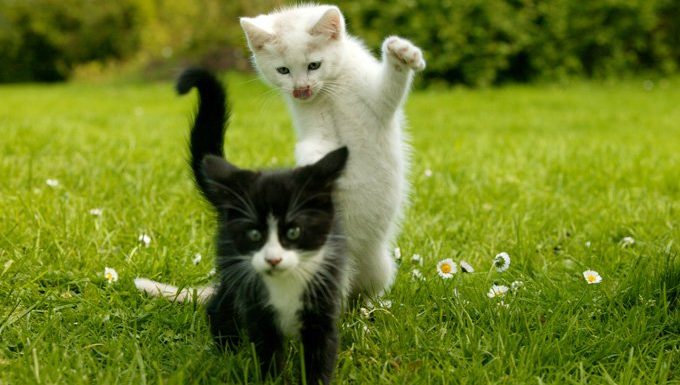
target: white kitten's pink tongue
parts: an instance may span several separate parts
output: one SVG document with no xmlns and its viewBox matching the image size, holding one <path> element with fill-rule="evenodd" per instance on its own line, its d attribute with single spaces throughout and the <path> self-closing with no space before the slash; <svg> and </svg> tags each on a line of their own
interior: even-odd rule
<svg viewBox="0 0 680 385">
<path fill-rule="evenodd" d="M 302 88 L 295 88 L 293 91 L 293 95 L 295 98 L 302 99 L 306 99 L 312 96 L 312 91 L 310 87 L 306 87 Z"/>
</svg>

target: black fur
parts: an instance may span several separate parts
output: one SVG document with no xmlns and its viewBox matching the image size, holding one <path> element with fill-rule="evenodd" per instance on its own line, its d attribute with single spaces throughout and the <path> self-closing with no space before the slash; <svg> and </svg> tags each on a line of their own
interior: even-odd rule
<svg viewBox="0 0 680 385">
<path fill-rule="evenodd" d="M 281 368 L 285 343 L 284 333 L 278 328 L 276 310 L 268 305 L 269 294 L 260 274 L 253 269 L 248 256 L 260 249 L 266 241 L 265 235 L 258 241 L 250 240 L 247 233 L 254 229 L 266 234 L 268 229 L 267 218 L 272 214 L 278 221 L 278 234 L 283 248 L 302 251 L 315 251 L 327 246 L 322 271 L 315 275 L 309 283 L 303 296 L 303 307 L 298 315 L 302 325 L 299 332 L 304 351 L 307 384 L 329 383 L 334 370 L 339 342 L 337 326 L 342 298 L 340 284 L 346 261 L 345 248 L 331 196 L 336 179 L 341 175 L 348 157 L 347 147 L 335 150 L 313 165 L 288 170 L 252 171 L 238 168 L 224 159 L 222 141 L 229 118 L 225 92 L 217 79 L 205 70 L 193 69 L 185 72 L 180 78 L 177 85 L 178 92 L 184 94 L 194 87 L 198 89 L 200 100 L 190 138 L 191 164 L 197 186 L 217 211 L 218 231 L 216 236 L 219 283 L 217 292 L 209 302 L 207 312 L 211 331 L 217 344 L 224 348 L 235 348 L 244 333 L 255 346 L 263 374 L 277 375 Z M 294 241 L 287 240 L 285 233 L 292 225 L 301 228 L 300 237 Z"/>
<path fill-rule="evenodd" d="M 193 68 L 183 72 L 176 85 L 177 92 L 181 95 L 188 93 L 194 87 L 198 89 L 200 100 L 198 110 L 195 116 L 190 138 L 191 167 L 194 174 L 196 183 L 202 192 L 206 192 L 205 178 L 197 176 L 202 174 L 202 162 L 205 155 L 210 154 L 220 157 L 224 157 L 223 142 L 225 130 L 228 123 L 230 114 L 226 102 L 226 94 L 224 89 L 213 75 L 203 69 Z"/>
</svg>

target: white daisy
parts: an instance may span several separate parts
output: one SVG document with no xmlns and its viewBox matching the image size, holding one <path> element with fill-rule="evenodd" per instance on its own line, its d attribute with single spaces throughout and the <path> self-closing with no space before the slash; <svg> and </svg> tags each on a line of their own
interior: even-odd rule
<svg viewBox="0 0 680 385">
<path fill-rule="evenodd" d="M 110 284 L 114 282 L 118 281 L 118 274 L 115 269 L 107 267 L 105 267 L 104 276 L 105 278 L 108 282 Z"/>
<path fill-rule="evenodd" d="M 500 297 L 504 296 L 508 291 L 509 289 L 507 286 L 503 285 L 499 285 L 493 284 L 486 296 L 490 297 L 488 298 Z"/>
<path fill-rule="evenodd" d="M 378 299 L 378 302 L 379 306 L 385 309 L 391 309 L 392 305 L 392 301 L 390 300 L 388 300 Z"/>
<path fill-rule="evenodd" d="M 445 278 L 443 279 L 448 279 L 452 278 L 457 271 L 457 265 L 452 259 L 448 258 L 438 262 L 437 267 L 437 271 L 440 277 Z"/>
<path fill-rule="evenodd" d="M 372 311 L 378 308 L 390 309 L 392 306 L 392 301 L 386 299 L 378 298 L 374 301 L 371 300 L 367 300 L 365 304 L 365 308 Z"/>
<path fill-rule="evenodd" d="M 424 172 L 425 177 L 429 178 L 430 177 L 434 174 L 433 173 L 431 169 L 426 169 Z"/>
<path fill-rule="evenodd" d="M 208 276 L 211 277 L 215 276 L 216 274 L 216 270 L 217 269 L 213 268 L 208 272 Z"/>
<path fill-rule="evenodd" d="M 495 256 L 493 263 L 494 266 L 498 272 L 503 272 L 507 270 L 509 268 L 511 259 L 507 252 L 501 252 Z"/>
<path fill-rule="evenodd" d="M 512 291 L 514 292 L 524 287 L 524 283 L 521 281 L 520 281 L 516 280 L 518 281 L 513 281 L 510 286 L 511 290 Z"/>
<path fill-rule="evenodd" d="M 628 236 L 621 239 L 620 243 L 622 247 L 627 247 L 631 246 L 635 244 L 635 240 L 632 237 Z"/>
<path fill-rule="evenodd" d="M 149 247 L 150 244 L 152 239 L 151 238 L 148 234 L 143 233 L 139 235 L 138 240 L 141 243 L 146 247 Z"/>
<path fill-rule="evenodd" d="M 426 279 L 423 275 L 419 269 L 413 269 L 411 272 L 411 276 L 413 280 L 425 281 Z"/>
<path fill-rule="evenodd" d="M 194 265 L 198 265 L 201 261 L 202 259 L 202 255 L 200 253 L 196 253 L 193 259 L 192 258 L 192 262 Z"/>
<path fill-rule="evenodd" d="M 93 216 L 101 216 L 103 212 L 103 209 L 99 208 L 94 208 L 89 210 L 89 214 Z"/>
<path fill-rule="evenodd" d="M 591 242 L 590 241 L 586 241 L 585 243 L 585 247 L 588 248 L 592 247 L 591 246 Z"/>
<path fill-rule="evenodd" d="M 423 263 L 422 258 L 419 254 L 413 254 L 411 258 L 411 261 L 418 264 L 422 266 Z"/>
<path fill-rule="evenodd" d="M 465 273 L 470 273 L 474 272 L 474 269 L 467 261 L 461 260 L 460 259 L 459 263 L 462 272 Z"/>
<path fill-rule="evenodd" d="M 591 270 L 587 270 L 583 272 L 583 275 L 588 284 L 597 284 L 601 282 L 602 278 L 598 272 Z"/>
<path fill-rule="evenodd" d="M 46 179 L 46 184 L 50 187 L 55 188 L 59 186 L 60 184 L 59 180 L 55 179 Z"/>
<path fill-rule="evenodd" d="M 394 249 L 394 257 L 396 261 L 401 261 L 401 251 L 399 247 L 398 247 Z"/>
<path fill-rule="evenodd" d="M 360 309 L 360 313 L 361 317 L 367 319 L 371 318 L 371 315 L 372 311 L 364 307 L 361 307 Z"/>
</svg>

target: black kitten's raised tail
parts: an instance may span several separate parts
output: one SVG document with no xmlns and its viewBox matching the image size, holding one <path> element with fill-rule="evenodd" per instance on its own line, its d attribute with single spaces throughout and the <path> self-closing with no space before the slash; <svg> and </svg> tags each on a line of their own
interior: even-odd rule
<svg viewBox="0 0 680 385">
<path fill-rule="evenodd" d="M 193 68 L 184 71 L 178 80 L 176 86 L 177 92 L 182 95 L 187 93 L 193 88 L 197 88 L 199 95 L 198 109 L 195 115 L 190 137 L 190 162 L 196 184 L 206 197 L 208 197 L 208 180 L 204 174 L 203 162 L 205 157 L 211 155 L 224 158 L 223 142 L 225 130 L 229 120 L 229 112 L 224 88 L 214 75 L 203 69 Z M 193 301 L 205 302 L 215 293 L 212 285 L 194 288 L 182 288 L 144 278 L 135 278 L 135 284 L 138 289 L 150 295 L 164 297 L 178 302 Z"/>
<path fill-rule="evenodd" d="M 208 155 L 213 155 L 224 159 L 224 150 L 223 146 L 224 136 L 230 117 L 230 112 L 227 102 L 227 96 L 224 88 L 218 79 L 213 74 L 206 70 L 198 68 L 191 68 L 184 71 L 179 78 L 176 85 L 177 92 L 181 95 L 188 93 L 193 88 L 197 88 L 199 96 L 199 101 L 190 136 L 190 147 L 191 157 L 190 162 L 196 183 L 203 193 L 207 196 L 208 182 L 203 172 L 202 166 L 204 158 Z"/>
</svg>

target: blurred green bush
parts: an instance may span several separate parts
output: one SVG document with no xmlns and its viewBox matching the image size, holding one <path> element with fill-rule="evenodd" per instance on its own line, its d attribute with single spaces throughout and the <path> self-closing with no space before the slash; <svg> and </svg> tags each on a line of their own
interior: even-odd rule
<svg viewBox="0 0 680 385">
<path fill-rule="evenodd" d="M 283 5 L 281 1 L 271 0 L 117 0 L 113 1 L 91 0 L 0 0 L 0 82 L 41 81 L 57 81 L 67 79 L 76 66 L 91 65 L 102 67 L 107 63 L 114 62 L 119 65 L 130 63 L 148 78 L 153 78 L 174 75 L 173 69 L 180 63 L 201 64 L 214 69 L 235 68 L 246 69 L 248 65 L 245 42 L 237 16 L 261 13 Z"/>
<path fill-rule="evenodd" d="M 98 60 L 121 59 L 132 56 L 140 45 L 139 32 L 143 27 L 139 9 L 132 1 L 41 0 L 0 0 L 0 82 L 33 81 L 56 81 L 66 79 L 76 64 Z"/>
<path fill-rule="evenodd" d="M 650 73 L 664 75 L 677 71 L 680 57 L 680 0 L 395 0 L 388 3 L 379 0 L 337 2 L 346 16 L 350 31 L 364 39 L 370 47 L 378 47 L 386 35 L 398 34 L 409 38 L 425 49 L 429 67 L 424 76 L 427 82 L 463 83 L 470 85 L 486 85 L 509 81 L 524 81 L 572 76 L 603 77 Z M 50 81 L 67 79 L 76 67 L 105 63 L 131 64 L 147 78 L 172 75 L 176 66 L 199 64 L 215 69 L 233 68 L 248 69 L 245 43 L 237 19 L 241 15 L 254 15 L 272 10 L 286 2 L 273 0 L 248 1 L 242 0 L 0 0 L 0 82 L 40 80 Z"/>
<path fill-rule="evenodd" d="M 377 46 L 386 34 L 399 34 L 410 38 L 425 49 L 429 68 L 425 74 L 426 79 L 473 85 L 484 85 L 508 81 L 524 81 L 536 79 L 552 79 L 569 76 L 603 77 L 652 72 L 664 75 L 676 71 L 680 62 L 680 1 L 674 0 L 394 0 L 387 8 L 381 0 L 364 0 L 346 4 L 343 8 L 351 23 L 351 29 L 366 40 L 369 46 Z"/>
</svg>

